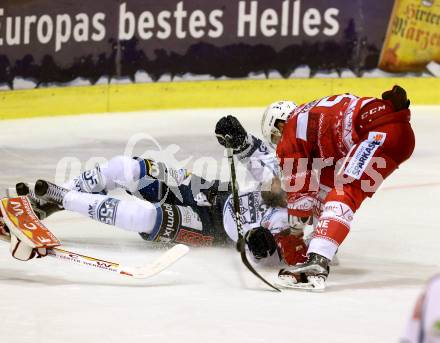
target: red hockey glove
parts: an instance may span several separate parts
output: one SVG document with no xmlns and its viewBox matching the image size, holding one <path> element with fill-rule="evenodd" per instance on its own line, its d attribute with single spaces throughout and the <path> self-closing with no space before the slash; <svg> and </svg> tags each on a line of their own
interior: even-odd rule
<svg viewBox="0 0 440 343">
<path fill-rule="evenodd" d="M 302 235 L 299 236 L 291 234 L 289 230 L 285 230 L 275 235 L 275 238 L 280 256 L 286 264 L 290 265 L 294 265 L 298 263 L 303 263 L 306 259 L 307 247 L 305 243 Z"/>
</svg>

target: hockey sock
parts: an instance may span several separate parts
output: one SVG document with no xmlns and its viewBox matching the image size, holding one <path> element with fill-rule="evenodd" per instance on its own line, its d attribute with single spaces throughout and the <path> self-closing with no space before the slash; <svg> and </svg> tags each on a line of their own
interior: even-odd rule
<svg viewBox="0 0 440 343">
<path fill-rule="evenodd" d="M 319 219 L 319 222 L 313 234 L 312 240 L 310 242 L 307 254 L 316 253 L 327 258 L 327 259 L 332 260 L 340 244 L 344 241 L 350 230 L 351 222 L 353 219 L 353 212 L 349 206 L 341 202 L 335 201 L 329 201 L 325 203 L 324 210 Z"/>
<path fill-rule="evenodd" d="M 115 226 L 128 231 L 151 233 L 156 222 L 157 210 L 153 204 L 148 202 L 121 200 L 98 194 L 90 194 L 74 191 L 70 191 L 64 196 L 63 205 L 66 210 L 72 211 L 89 217 L 95 220 L 106 224 Z"/>
<path fill-rule="evenodd" d="M 76 177 L 64 184 L 63 187 L 69 189 L 87 193 L 105 193 L 118 187 L 122 187 L 130 190 L 134 185 L 136 188 L 136 182 L 140 177 L 140 166 L 138 161 L 126 156 L 115 156 L 107 162 L 97 166 L 95 168 L 85 171 Z"/>
</svg>

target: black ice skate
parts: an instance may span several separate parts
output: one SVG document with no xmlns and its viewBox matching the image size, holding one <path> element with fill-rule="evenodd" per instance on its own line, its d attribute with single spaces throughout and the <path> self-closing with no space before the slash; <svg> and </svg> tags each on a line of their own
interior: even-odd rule
<svg viewBox="0 0 440 343">
<path fill-rule="evenodd" d="M 326 286 L 326 280 L 329 274 L 329 266 L 330 260 L 325 257 L 315 253 L 310 253 L 306 262 L 294 266 L 287 269 L 281 269 L 278 275 L 277 285 L 286 288 L 292 288 L 316 291 L 323 291 Z"/>
<path fill-rule="evenodd" d="M 56 204 L 51 202 L 48 202 L 38 198 L 35 193 L 33 188 L 28 184 L 21 182 L 16 184 L 16 192 L 18 196 L 27 196 L 31 205 L 33 210 L 39 219 L 42 220 L 46 218 L 56 212 L 63 210 L 63 208 Z"/>
<path fill-rule="evenodd" d="M 69 190 L 50 182 L 43 180 L 38 180 L 35 185 L 35 195 L 41 200 L 56 204 L 63 209 L 63 200 L 65 196 Z"/>
</svg>

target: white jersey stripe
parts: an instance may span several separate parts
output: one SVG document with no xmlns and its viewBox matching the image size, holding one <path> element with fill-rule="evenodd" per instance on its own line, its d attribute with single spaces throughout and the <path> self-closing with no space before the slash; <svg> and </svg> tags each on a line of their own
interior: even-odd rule
<svg viewBox="0 0 440 343">
<path fill-rule="evenodd" d="M 296 137 L 305 141 L 307 141 L 307 136 L 308 116 L 308 112 L 303 112 L 298 115 L 297 124 Z"/>
</svg>

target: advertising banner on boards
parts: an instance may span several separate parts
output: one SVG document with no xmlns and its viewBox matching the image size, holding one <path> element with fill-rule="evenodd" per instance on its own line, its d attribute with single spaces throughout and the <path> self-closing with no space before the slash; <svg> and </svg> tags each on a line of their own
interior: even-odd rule
<svg viewBox="0 0 440 343">
<path fill-rule="evenodd" d="M 32 80 L 38 85 L 66 84 L 78 78 L 86 79 L 93 84 L 103 78 L 128 78 L 135 82 L 135 74 L 142 71 L 154 82 L 162 76 L 201 75 L 210 78 L 244 78 L 252 74 L 263 74 L 266 78 L 274 70 L 287 79 L 299 67 L 309 67 L 311 77 L 317 73 L 350 70 L 357 76 L 376 68 L 394 72 L 422 70 L 429 61 L 439 59 L 440 36 L 439 31 L 439 3 L 435 0 L 358 1 L 346 0 L 285 0 L 276 2 L 269 0 L 184 0 L 180 1 L 170 0 L 57 0 L 3 0 L 0 5 L 0 83 L 12 86 L 16 77 Z"/>
</svg>

